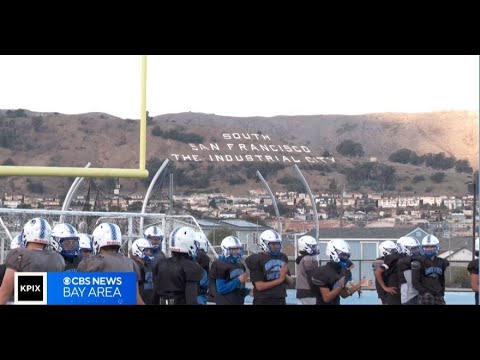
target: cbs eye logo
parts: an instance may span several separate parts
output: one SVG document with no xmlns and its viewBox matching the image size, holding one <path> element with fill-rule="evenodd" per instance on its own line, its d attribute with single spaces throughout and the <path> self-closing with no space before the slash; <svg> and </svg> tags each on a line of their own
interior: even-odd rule
<svg viewBox="0 0 480 360">
<path fill-rule="evenodd" d="M 47 289 L 46 282 L 47 272 L 26 272 L 22 273 L 16 272 L 14 282 L 14 304 L 25 304 L 30 305 L 43 304 L 47 304 Z"/>
</svg>

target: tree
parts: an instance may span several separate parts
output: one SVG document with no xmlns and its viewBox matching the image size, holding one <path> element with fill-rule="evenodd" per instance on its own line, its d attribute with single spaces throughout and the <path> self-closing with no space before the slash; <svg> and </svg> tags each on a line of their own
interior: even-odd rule
<svg viewBox="0 0 480 360">
<path fill-rule="evenodd" d="M 335 202 L 332 203 L 327 205 L 326 210 L 326 211 L 328 218 L 337 218 L 339 215 L 337 207 Z"/>
<path fill-rule="evenodd" d="M 29 209 L 33 208 L 31 206 L 31 204 L 27 204 L 21 203 L 23 204 L 19 204 L 17 207 L 17 209 Z"/>
<path fill-rule="evenodd" d="M 436 183 L 442 183 L 445 177 L 445 173 L 441 172 L 437 172 L 430 176 L 430 178 L 431 180 Z"/>
<path fill-rule="evenodd" d="M 348 139 L 343 141 L 338 145 L 337 144 L 336 150 L 341 154 L 348 157 L 361 157 L 365 154 L 362 146 L 360 143 L 356 143 L 352 140 Z"/>
<path fill-rule="evenodd" d="M 102 180 L 102 184 L 106 189 L 111 190 L 115 189 L 116 183 L 116 179 L 114 178 L 106 178 Z"/>
<path fill-rule="evenodd" d="M 292 208 L 284 204 L 280 202 L 276 204 L 280 215 L 287 215 L 292 213 L 293 211 L 293 209 Z M 268 205 L 270 206 L 265 207 L 265 212 L 269 213 L 272 216 L 276 216 L 276 214 L 275 209 L 273 205 Z"/>
<path fill-rule="evenodd" d="M 418 156 L 415 152 L 411 150 L 406 148 L 403 148 L 393 153 L 389 156 L 389 161 L 394 162 L 405 164 L 409 163 L 415 165 L 419 165 L 424 161 L 424 157 L 420 156 Z"/>
<path fill-rule="evenodd" d="M 160 159 L 156 157 L 153 157 L 148 160 L 147 159 L 146 168 L 149 172 L 149 175 L 147 179 L 142 179 L 142 183 L 146 186 L 148 187 L 156 173 L 163 163 L 163 160 Z"/>
<path fill-rule="evenodd" d="M 472 167 L 470 165 L 468 160 L 457 160 L 455 164 L 455 168 L 456 172 L 463 173 L 472 173 L 473 171 Z"/>
<path fill-rule="evenodd" d="M 127 210 L 127 211 L 131 212 L 136 211 L 140 211 L 142 209 L 143 203 L 142 201 L 137 201 L 128 205 Z"/>
<path fill-rule="evenodd" d="M 212 198 L 209 203 L 209 205 L 208 203 L 209 208 L 216 209 L 218 208 L 216 204 L 216 202 L 215 198 Z"/>
<path fill-rule="evenodd" d="M 27 188 L 30 192 L 38 194 L 43 194 L 44 192 L 43 182 L 35 182 L 29 179 L 27 179 Z"/>
<path fill-rule="evenodd" d="M 425 177 L 422 175 L 417 175 L 419 176 L 415 176 L 412 180 L 413 183 L 415 184 L 422 181 L 425 181 Z"/>
<path fill-rule="evenodd" d="M 339 189 L 338 188 L 337 183 L 335 179 L 332 179 L 329 185 L 329 190 L 335 192 Z"/>
<path fill-rule="evenodd" d="M 3 163 L 2 165 L 9 166 L 14 166 L 15 164 L 15 163 L 11 158 L 7 158 Z"/>
<path fill-rule="evenodd" d="M 40 116 L 36 116 L 32 118 L 31 123 L 32 121 L 32 126 L 37 133 L 40 129 L 43 123 L 43 118 Z"/>
<path fill-rule="evenodd" d="M 434 154 L 430 153 L 425 156 L 425 160 L 426 166 L 433 168 L 433 169 L 444 170 L 452 168 L 455 164 L 456 162 L 454 157 L 446 157 L 445 153 L 441 152 L 441 153 Z"/>
<path fill-rule="evenodd" d="M 153 117 L 150 117 L 149 115 L 149 111 L 146 111 L 146 123 L 147 125 L 151 125 L 153 122 Z"/>
<path fill-rule="evenodd" d="M 109 206 L 109 211 L 112 212 L 121 212 L 123 211 L 122 208 L 116 205 L 113 205 Z"/>
</svg>

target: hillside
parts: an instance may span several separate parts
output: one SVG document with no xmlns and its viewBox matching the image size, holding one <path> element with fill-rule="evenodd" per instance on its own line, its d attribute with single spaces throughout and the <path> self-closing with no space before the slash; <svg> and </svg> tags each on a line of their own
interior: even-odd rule
<svg viewBox="0 0 480 360">
<path fill-rule="evenodd" d="M 413 114 L 393 113 L 371 114 L 353 116 L 335 115 L 257 117 L 239 118 L 197 113 L 166 114 L 150 118 L 147 128 L 147 160 L 154 158 L 161 160 L 168 157 L 181 172 L 176 174 L 186 180 L 177 179 L 176 192 L 199 189 L 216 189 L 237 194 L 246 194 L 248 190 L 262 188 L 254 176 L 255 169 L 265 173 L 273 191 L 287 190 L 286 184 L 277 183 L 278 179 L 296 176 L 292 166 L 295 162 L 302 170 L 313 191 L 327 190 L 333 178 L 338 185 L 347 183 L 347 169 L 375 158 L 378 163 L 395 167 L 395 187 L 388 192 L 461 195 L 466 192 L 465 182 L 471 179 L 464 173 L 457 173 L 453 168 L 445 171 L 445 180 L 438 184 L 431 181 L 430 176 L 438 171 L 424 166 L 404 165 L 387 161 L 391 153 L 403 148 L 411 149 L 419 155 L 442 152 L 448 157 L 467 160 L 475 170 L 478 166 L 478 114 L 470 112 L 436 112 Z M 90 161 L 93 167 L 111 167 L 138 168 L 139 120 L 123 119 L 100 113 L 66 115 L 55 113 L 40 114 L 29 111 L 0 110 L 0 164 L 48 166 L 84 166 Z M 59 178 L 26 179 L 21 177 L 0 178 L 0 192 L 5 193 L 30 193 L 27 189 L 27 181 L 42 182 L 45 194 L 63 196 L 68 189 L 73 179 Z M 349 139 L 362 145 L 365 155 L 360 158 L 347 158 L 335 151 L 338 144 Z M 121 179 L 122 192 L 145 193 L 146 187 L 141 181 Z M 413 182 L 414 176 L 423 176 L 425 181 Z M 331 156 L 321 159 L 326 150 Z M 278 171 L 269 173 L 271 167 L 276 167 Z"/>
</svg>

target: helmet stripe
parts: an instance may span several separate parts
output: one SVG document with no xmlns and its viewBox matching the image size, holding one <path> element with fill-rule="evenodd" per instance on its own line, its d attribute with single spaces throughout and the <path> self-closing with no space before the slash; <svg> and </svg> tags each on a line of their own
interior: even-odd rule
<svg viewBox="0 0 480 360">
<path fill-rule="evenodd" d="M 108 223 L 109 227 L 110 227 L 112 236 L 112 240 L 117 240 L 117 234 L 116 229 L 114 225 L 110 223 Z"/>
<path fill-rule="evenodd" d="M 72 225 L 67 223 L 68 224 L 65 224 L 72 235 L 76 232 L 75 231 Z"/>
<path fill-rule="evenodd" d="M 44 239 L 45 238 L 46 222 L 43 218 L 40 218 L 40 239 Z"/>
</svg>

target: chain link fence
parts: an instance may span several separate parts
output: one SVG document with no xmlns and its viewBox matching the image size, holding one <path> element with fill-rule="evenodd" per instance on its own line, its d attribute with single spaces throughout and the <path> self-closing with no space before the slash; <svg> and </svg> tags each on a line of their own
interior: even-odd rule
<svg viewBox="0 0 480 360">
<path fill-rule="evenodd" d="M 10 209 L 0 208 L 0 260 L 2 264 L 5 260 L 6 255 L 10 248 L 10 244 L 13 238 L 22 231 L 24 224 L 34 217 L 41 217 L 47 220 L 52 228 L 59 223 L 69 223 L 75 227 L 79 233 L 86 233 L 91 234 L 96 227 L 101 223 L 108 222 L 116 224 L 120 227 L 122 234 L 122 245 L 121 250 L 125 255 L 130 256 L 129 252 L 132 242 L 138 238 L 143 237 L 143 230 L 152 225 L 157 225 L 165 232 L 167 240 L 170 233 L 176 228 L 182 226 L 187 226 L 192 228 L 196 231 L 202 231 L 198 223 L 194 217 L 190 215 L 169 215 L 162 213 L 150 213 L 108 212 L 71 211 L 51 210 L 19 209 Z M 168 241 L 163 241 L 163 250 L 168 257 L 170 253 L 168 243 Z M 209 256 L 214 257 L 218 257 L 212 246 L 210 251 Z M 143 228 L 140 228 L 143 219 Z"/>
</svg>

